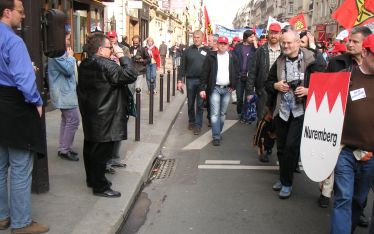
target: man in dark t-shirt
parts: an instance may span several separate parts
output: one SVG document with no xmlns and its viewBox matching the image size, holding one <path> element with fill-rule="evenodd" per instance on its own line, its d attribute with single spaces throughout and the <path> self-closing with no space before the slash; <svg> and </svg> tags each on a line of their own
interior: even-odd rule
<svg viewBox="0 0 374 234">
<path fill-rule="evenodd" d="M 349 89 L 348 97 L 341 142 L 344 146 L 338 158 L 334 173 L 334 205 L 332 210 L 331 223 L 331 234 L 337 234 L 353 233 L 359 222 L 362 211 L 368 194 L 371 188 L 374 184 L 374 160 L 373 156 L 374 148 L 374 136 L 373 127 L 374 111 L 372 107 L 374 106 L 374 35 L 370 34 L 362 43 L 362 60 L 361 65 L 353 68 L 351 74 L 351 83 Z"/>
</svg>

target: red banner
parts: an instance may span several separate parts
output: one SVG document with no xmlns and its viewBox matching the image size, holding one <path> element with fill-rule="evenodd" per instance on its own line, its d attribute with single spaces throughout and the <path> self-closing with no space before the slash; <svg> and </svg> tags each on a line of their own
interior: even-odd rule
<svg viewBox="0 0 374 234">
<path fill-rule="evenodd" d="M 209 16 L 205 5 L 204 7 L 204 16 L 205 20 L 204 39 L 204 43 L 208 42 L 207 41 L 208 36 L 212 34 L 213 34 L 212 28 Z"/>
<path fill-rule="evenodd" d="M 344 28 L 349 29 L 353 27 L 361 25 L 365 25 L 371 22 L 374 22 L 374 5 L 373 0 L 345 0 L 343 4 L 334 12 L 332 14 L 332 18 L 336 19 Z"/>
<path fill-rule="evenodd" d="M 305 20 L 304 15 L 305 14 L 301 13 L 300 14 L 290 19 L 289 22 L 290 25 L 294 26 L 295 30 L 298 31 L 305 30 L 307 29 L 307 25 Z"/>
</svg>

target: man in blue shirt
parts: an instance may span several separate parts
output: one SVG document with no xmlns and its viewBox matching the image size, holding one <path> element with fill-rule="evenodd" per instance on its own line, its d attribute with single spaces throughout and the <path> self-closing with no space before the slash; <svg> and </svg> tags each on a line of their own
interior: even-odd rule
<svg viewBox="0 0 374 234">
<path fill-rule="evenodd" d="M 22 39 L 16 35 L 12 28 L 20 27 L 22 19 L 25 18 L 23 6 L 21 0 L 0 0 L 0 53 L 0 231 L 12 226 L 12 233 L 44 233 L 49 230 L 48 226 L 37 223 L 31 220 L 31 210 L 30 206 L 31 198 L 31 188 L 33 161 L 33 156 L 38 153 L 40 155 L 45 154 L 45 145 L 41 122 L 42 106 L 43 102 L 35 84 L 35 75 L 30 57 Z M 8 184 L 7 180 L 9 166 L 10 170 L 9 204 L 8 201 Z"/>
</svg>

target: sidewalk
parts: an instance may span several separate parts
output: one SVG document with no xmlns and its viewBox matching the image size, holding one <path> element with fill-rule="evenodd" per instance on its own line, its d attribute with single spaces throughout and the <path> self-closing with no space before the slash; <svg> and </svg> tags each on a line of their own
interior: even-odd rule
<svg viewBox="0 0 374 234">
<path fill-rule="evenodd" d="M 129 211 L 142 185 L 147 178 L 152 163 L 159 152 L 161 146 L 173 124 L 177 115 L 185 101 L 186 96 L 177 91 L 175 96 L 171 96 L 171 102 L 166 104 L 166 75 L 164 79 L 164 112 L 159 112 L 159 74 L 158 76 L 157 89 L 158 93 L 154 100 L 154 125 L 148 125 L 149 107 L 149 95 L 142 91 L 141 114 L 141 136 L 140 142 L 135 142 L 135 118 L 130 117 L 128 124 L 128 140 L 122 142 L 121 155 L 127 165 L 126 169 L 116 169 L 116 175 L 106 175 L 113 183 L 112 188 L 122 193 L 121 198 L 104 198 L 93 196 L 92 190 L 86 186 L 83 159 L 83 137 L 82 124 L 78 129 L 73 147 L 79 154 L 80 162 L 74 162 L 63 160 L 57 156 L 60 116 L 60 111 L 56 110 L 46 113 L 50 192 L 43 194 L 32 194 L 32 218 L 39 222 L 50 226 L 50 233 L 57 234 L 73 233 L 78 234 L 100 234 L 115 233 L 118 229 Z M 142 83 L 143 90 L 147 91 L 145 79 Z M 10 233 L 8 229 L 0 233 Z M 170 60 L 166 69 L 170 69 Z"/>
</svg>

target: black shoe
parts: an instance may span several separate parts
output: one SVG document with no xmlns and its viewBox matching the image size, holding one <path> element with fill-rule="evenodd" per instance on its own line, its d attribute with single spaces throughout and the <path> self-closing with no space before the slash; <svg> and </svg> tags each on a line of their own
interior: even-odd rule
<svg viewBox="0 0 374 234">
<path fill-rule="evenodd" d="M 213 139 L 213 146 L 220 146 L 220 140 L 218 139 Z"/>
<path fill-rule="evenodd" d="M 208 125 L 206 126 L 211 127 L 212 126 L 210 121 L 208 121 Z"/>
<path fill-rule="evenodd" d="M 58 156 L 63 159 L 71 161 L 79 161 L 79 157 L 76 155 L 71 154 L 70 152 L 66 153 L 64 153 L 58 152 Z"/>
<path fill-rule="evenodd" d="M 301 167 L 297 166 L 294 171 L 295 172 L 300 174 L 301 172 L 300 168 Z"/>
<path fill-rule="evenodd" d="M 328 207 L 330 198 L 325 196 L 321 194 L 318 201 L 319 202 L 319 206 L 323 208 L 327 208 Z"/>
<path fill-rule="evenodd" d="M 269 162 L 269 158 L 267 153 L 259 157 L 259 160 L 264 163 L 268 163 Z"/>
<path fill-rule="evenodd" d="M 115 174 L 116 170 L 115 172 L 115 169 L 109 166 L 107 166 L 105 170 L 105 173 L 111 174 Z"/>
<path fill-rule="evenodd" d="M 70 152 L 70 154 L 77 156 L 78 156 L 78 153 L 72 150 L 68 151 Z"/>
<path fill-rule="evenodd" d="M 111 161 L 110 164 L 111 167 L 124 168 L 127 166 L 125 163 L 122 163 L 118 161 Z"/>
<path fill-rule="evenodd" d="M 361 227 L 368 227 L 369 225 L 369 223 L 365 215 L 362 213 L 360 216 L 359 221 L 357 225 Z"/>
<path fill-rule="evenodd" d="M 102 192 L 93 192 L 94 195 L 97 196 L 112 198 L 120 197 L 121 195 L 121 193 L 117 191 L 115 191 L 111 189 L 108 189 Z"/>
</svg>

